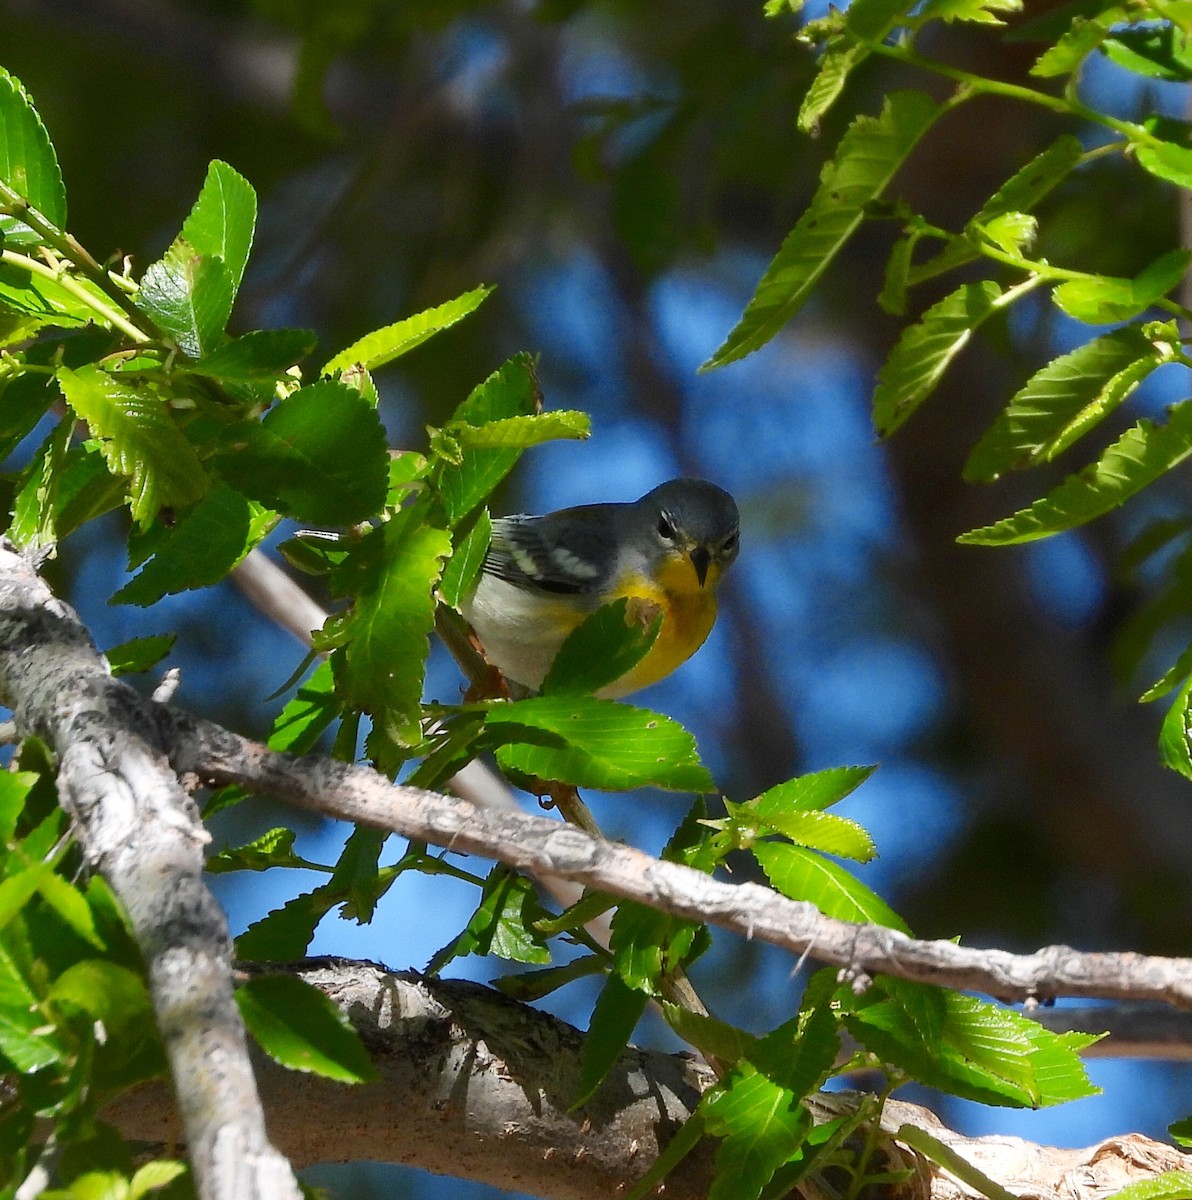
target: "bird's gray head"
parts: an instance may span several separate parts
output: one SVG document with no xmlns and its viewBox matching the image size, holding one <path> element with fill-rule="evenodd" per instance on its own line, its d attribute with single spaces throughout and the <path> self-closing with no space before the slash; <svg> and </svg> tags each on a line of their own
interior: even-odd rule
<svg viewBox="0 0 1192 1200">
<path fill-rule="evenodd" d="M 728 492 L 712 483 L 694 478 L 679 478 L 663 483 L 641 498 L 635 505 L 643 525 L 643 533 L 666 559 L 689 560 L 700 589 L 708 582 L 715 583 L 736 557 L 739 549 L 739 516 L 736 503 Z"/>
</svg>

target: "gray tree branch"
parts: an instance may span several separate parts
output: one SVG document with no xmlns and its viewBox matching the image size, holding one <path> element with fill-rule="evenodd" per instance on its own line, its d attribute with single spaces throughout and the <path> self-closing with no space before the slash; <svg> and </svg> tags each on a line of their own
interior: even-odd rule
<svg viewBox="0 0 1192 1200">
<path fill-rule="evenodd" d="M 58 754 L 58 790 L 87 861 L 104 875 L 125 907 L 145 961 L 155 1013 L 168 1052 L 198 1190 L 204 1200 L 297 1200 L 299 1193 L 289 1165 L 270 1145 L 247 1051 L 245 1032 L 233 996 L 230 937 L 223 914 L 202 880 L 203 848 L 208 838 L 192 800 L 180 786 L 159 743 L 149 703 L 112 677 L 72 609 L 54 597 L 30 564 L 6 542 L 0 545 L 0 701 L 12 709 L 18 731 L 42 737 Z"/>
</svg>

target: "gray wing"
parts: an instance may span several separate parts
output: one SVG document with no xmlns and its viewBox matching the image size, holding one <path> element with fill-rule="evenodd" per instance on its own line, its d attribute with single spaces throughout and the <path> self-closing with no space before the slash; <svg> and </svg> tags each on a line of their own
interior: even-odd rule
<svg viewBox="0 0 1192 1200">
<path fill-rule="evenodd" d="M 519 587 L 563 594 L 589 594 L 601 591 L 615 565 L 616 552 L 615 543 L 621 509 L 628 506 L 614 504 L 600 504 L 576 507 L 541 516 L 512 516 L 494 519 L 492 539 L 482 570 Z"/>
</svg>

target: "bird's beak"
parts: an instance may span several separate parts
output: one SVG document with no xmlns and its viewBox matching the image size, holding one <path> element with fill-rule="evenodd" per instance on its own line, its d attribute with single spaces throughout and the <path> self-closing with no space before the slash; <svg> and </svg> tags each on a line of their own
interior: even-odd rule
<svg viewBox="0 0 1192 1200">
<path fill-rule="evenodd" d="M 694 569 L 701 589 L 705 584 L 711 557 L 709 549 L 702 545 L 695 545 L 689 552 L 689 557 Z"/>
</svg>

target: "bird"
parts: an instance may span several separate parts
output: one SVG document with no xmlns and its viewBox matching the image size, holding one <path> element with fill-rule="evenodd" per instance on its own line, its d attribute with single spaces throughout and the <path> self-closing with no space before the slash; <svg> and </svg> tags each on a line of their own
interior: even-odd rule
<svg viewBox="0 0 1192 1200">
<path fill-rule="evenodd" d="M 648 625 L 658 613 L 662 619 L 657 638 L 641 662 L 594 695 L 617 700 L 669 675 L 702 645 L 716 621 L 716 587 L 739 552 L 739 513 L 733 497 L 721 487 L 699 478 L 676 478 L 661 484 L 632 503 L 592 503 L 539 515 L 512 515 L 493 519 L 491 540 L 474 590 L 460 606 L 490 661 L 507 679 L 532 692 L 539 690 L 565 637 L 599 607 L 624 597 L 629 601 L 628 612 Z"/>
</svg>

